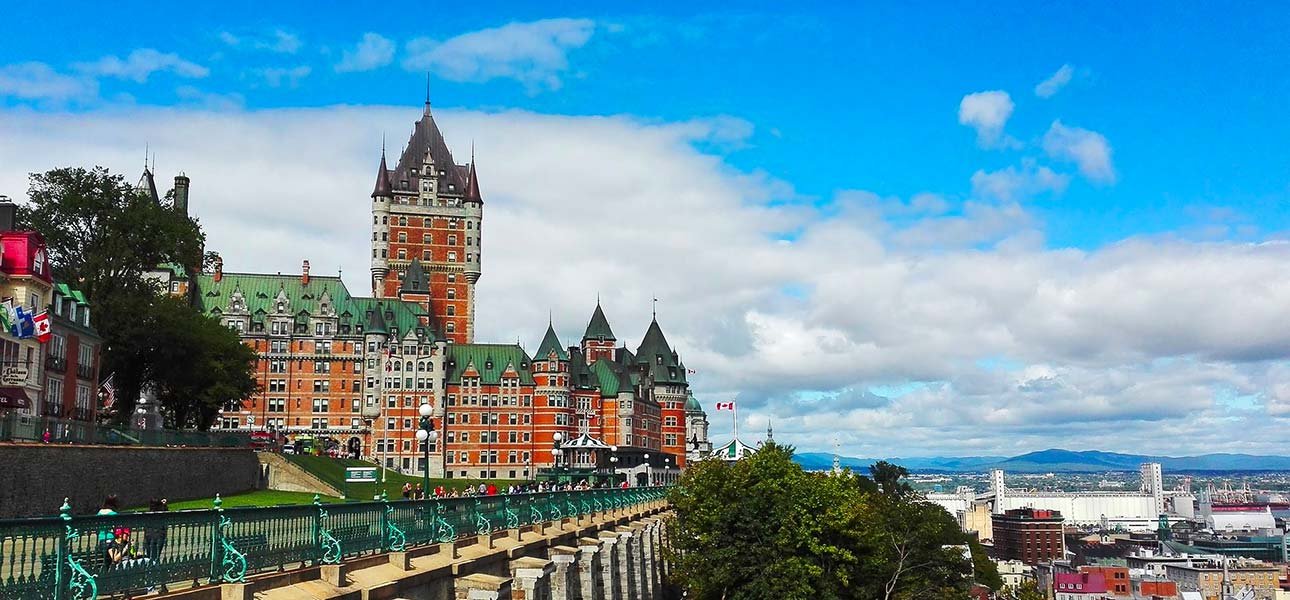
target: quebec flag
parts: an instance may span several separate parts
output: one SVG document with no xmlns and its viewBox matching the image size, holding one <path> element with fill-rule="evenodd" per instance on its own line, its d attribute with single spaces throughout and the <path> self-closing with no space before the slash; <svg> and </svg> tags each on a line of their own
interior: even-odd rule
<svg viewBox="0 0 1290 600">
<path fill-rule="evenodd" d="M 25 339 L 33 337 L 35 333 L 35 324 L 31 313 L 19 306 L 15 308 L 15 318 L 13 322 L 11 334 L 20 339 Z"/>
</svg>

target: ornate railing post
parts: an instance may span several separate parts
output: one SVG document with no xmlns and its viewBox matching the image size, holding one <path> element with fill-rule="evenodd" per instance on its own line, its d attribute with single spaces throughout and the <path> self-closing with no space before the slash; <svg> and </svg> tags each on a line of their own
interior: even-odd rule
<svg viewBox="0 0 1290 600">
<path fill-rule="evenodd" d="M 538 506 L 541 499 L 537 494 L 531 494 L 529 497 L 529 504 L 530 520 L 531 524 L 538 524 L 546 520 L 541 510 Z"/>
<path fill-rule="evenodd" d="M 511 499 L 509 495 L 503 498 L 505 520 L 507 529 L 517 529 L 520 525 L 518 514 L 511 509 Z"/>
<path fill-rule="evenodd" d="M 561 509 L 558 496 L 559 492 L 550 492 L 547 497 L 549 514 L 551 520 L 557 523 L 563 519 L 564 515 Z"/>
<path fill-rule="evenodd" d="M 434 521 L 436 529 L 436 540 L 439 542 L 446 542 L 455 539 L 456 535 L 454 527 L 445 519 L 446 508 L 443 501 L 436 500 L 434 507 Z"/>
<path fill-rule="evenodd" d="M 477 498 L 474 501 L 475 523 L 476 535 L 488 535 L 491 531 L 491 523 L 482 509 L 482 501 Z"/>
<path fill-rule="evenodd" d="M 217 494 L 213 502 L 216 518 L 213 536 L 212 566 L 211 581 L 215 583 L 234 583 L 244 581 L 247 567 L 247 562 L 243 554 L 235 548 L 228 538 L 225 531 L 231 524 L 231 520 L 225 516 L 221 497 Z"/>
<path fill-rule="evenodd" d="M 65 532 L 58 543 L 55 579 L 55 598 L 59 600 L 67 599 L 74 600 L 94 600 L 97 596 L 97 582 L 73 556 L 71 549 L 72 542 L 79 537 L 79 533 L 72 525 L 71 507 L 66 497 L 64 503 L 60 509 L 60 516 L 65 524 Z"/>
<path fill-rule="evenodd" d="M 315 537 L 317 544 L 319 560 L 322 564 L 339 564 L 341 560 L 341 548 L 339 542 L 325 526 L 329 513 L 324 509 L 319 495 L 315 493 L 314 504 L 316 508 Z"/>
<path fill-rule="evenodd" d="M 393 514 L 394 508 L 390 503 L 386 492 L 382 490 L 381 499 L 384 509 L 382 513 L 383 549 L 389 551 L 394 551 L 398 552 L 406 549 L 406 534 L 394 523 Z"/>
</svg>

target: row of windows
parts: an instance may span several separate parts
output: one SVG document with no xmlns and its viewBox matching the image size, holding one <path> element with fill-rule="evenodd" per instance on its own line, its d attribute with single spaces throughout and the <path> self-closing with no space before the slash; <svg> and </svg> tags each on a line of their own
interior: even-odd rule
<svg viewBox="0 0 1290 600">
<path fill-rule="evenodd" d="M 373 249 L 373 258 L 377 258 L 379 253 L 379 258 L 388 258 L 388 250 L 384 248 L 378 249 Z M 458 262 L 458 253 L 455 251 L 447 251 L 447 262 L 454 263 Z M 406 249 L 401 248 L 395 253 L 398 260 L 408 260 L 408 253 Z M 432 254 L 430 250 L 423 250 L 422 257 L 422 261 L 433 261 Z M 465 258 L 465 262 L 474 262 L 475 258 L 475 253 L 466 253 Z"/>
<path fill-rule="evenodd" d="M 425 223 L 419 221 L 418 217 L 409 218 L 405 216 L 401 216 L 396 219 L 396 224 L 401 227 L 434 227 L 433 222 Z M 456 218 L 443 220 L 449 229 L 460 229 L 460 221 Z M 390 225 L 390 218 L 387 216 L 379 216 L 379 224 L 384 225 Z M 475 229 L 475 222 L 468 220 L 466 222 L 466 229 L 471 230 Z M 378 224 L 378 217 L 373 214 L 374 225 Z M 482 222 L 478 227 L 482 232 Z M 425 221 L 431 221 L 431 218 L 427 217 Z"/>
</svg>

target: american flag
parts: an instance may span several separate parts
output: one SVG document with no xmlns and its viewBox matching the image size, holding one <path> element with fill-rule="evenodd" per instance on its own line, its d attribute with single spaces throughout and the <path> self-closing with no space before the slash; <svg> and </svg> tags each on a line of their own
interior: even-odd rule
<svg viewBox="0 0 1290 600">
<path fill-rule="evenodd" d="M 114 405 L 116 391 L 112 382 L 114 374 L 109 374 L 100 384 L 103 399 L 102 410 L 106 411 L 110 411 Z"/>
</svg>

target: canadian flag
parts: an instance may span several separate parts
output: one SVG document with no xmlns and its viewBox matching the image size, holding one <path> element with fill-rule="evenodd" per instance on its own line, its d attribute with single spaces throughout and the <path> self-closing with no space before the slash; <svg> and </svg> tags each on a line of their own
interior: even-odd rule
<svg viewBox="0 0 1290 600">
<path fill-rule="evenodd" d="M 35 331 L 35 336 L 40 343 L 48 342 L 52 335 L 50 320 L 46 311 L 43 311 L 32 318 Z"/>
<path fill-rule="evenodd" d="M 716 410 L 735 410 L 735 402 L 719 402 L 715 404 Z"/>
</svg>

